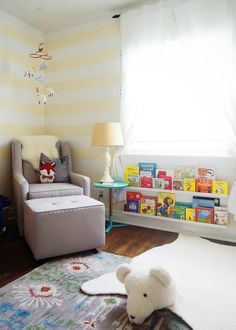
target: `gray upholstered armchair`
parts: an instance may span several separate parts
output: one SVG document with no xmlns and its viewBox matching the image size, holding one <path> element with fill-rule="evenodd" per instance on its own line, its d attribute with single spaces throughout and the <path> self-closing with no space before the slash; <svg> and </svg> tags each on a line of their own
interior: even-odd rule
<svg viewBox="0 0 236 330">
<path fill-rule="evenodd" d="M 90 178 L 76 173 L 72 172 L 72 166 L 70 146 L 70 142 L 57 142 L 57 147 L 59 156 L 64 156 L 68 155 L 68 163 L 70 183 L 39 183 L 39 172 L 35 170 L 29 162 L 22 159 L 22 146 L 20 141 L 17 140 L 12 143 L 12 157 L 13 179 L 13 185 L 17 216 L 18 227 L 20 235 L 23 235 L 24 231 L 24 224 L 23 220 L 24 210 L 24 201 L 30 199 L 77 195 L 85 195 L 90 196 Z"/>
</svg>

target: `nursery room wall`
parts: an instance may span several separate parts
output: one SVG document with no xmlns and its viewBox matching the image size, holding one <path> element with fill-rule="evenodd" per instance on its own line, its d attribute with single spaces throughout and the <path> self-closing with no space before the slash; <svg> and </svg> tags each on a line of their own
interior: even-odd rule
<svg viewBox="0 0 236 330">
<path fill-rule="evenodd" d="M 0 126 L 1 130 L 0 137 L 0 178 L 1 186 L 0 193 L 6 196 L 10 197 L 12 188 L 11 169 L 11 158 L 10 141 L 14 138 L 21 135 L 40 134 L 44 134 L 45 121 L 44 118 L 44 107 L 39 107 L 35 99 L 35 86 L 32 80 L 24 78 L 24 71 L 31 67 L 33 63 L 28 54 L 34 50 L 42 36 L 41 32 L 22 22 L 0 11 L 0 104 Z"/>
<path fill-rule="evenodd" d="M 58 136 L 71 142 L 72 148 L 74 170 L 91 177 L 92 182 L 99 179 L 103 170 L 103 164 L 104 148 L 94 147 L 91 146 L 92 125 L 96 122 L 109 121 L 119 121 L 120 97 L 120 45 L 119 22 L 110 18 L 105 18 L 84 25 L 68 31 L 56 34 L 46 35 L 46 43 L 51 55 L 53 59 L 50 63 L 47 75 L 47 81 L 55 90 L 55 96 L 46 106 L 46 133 Z"/>
</svg>

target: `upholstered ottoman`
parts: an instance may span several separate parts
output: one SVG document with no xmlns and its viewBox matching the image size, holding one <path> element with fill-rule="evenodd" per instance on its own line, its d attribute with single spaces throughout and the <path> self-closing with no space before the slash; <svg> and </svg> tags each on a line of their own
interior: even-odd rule
<svg viewBox="0 0 236 330">
<path fill-rule="evenodd" d="M 24 230 L 25 238 L 34 255 L 35 259 L 40 259 L 67 254 L 85 250 L 93 249 L 104 245 L 105 241 L 105 209 L 104 204 L 85 195 L 71 196 L 37 199 L 27 200 L 24 205 Z"/>
</svg>

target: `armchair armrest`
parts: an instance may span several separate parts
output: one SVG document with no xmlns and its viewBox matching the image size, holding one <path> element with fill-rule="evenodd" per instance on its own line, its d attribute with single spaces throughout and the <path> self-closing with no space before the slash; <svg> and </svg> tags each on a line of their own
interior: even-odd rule
<svg viewBox="0 0 236 330">
<path fill-rule="evenodd" d="M 90 196 L 90 178 L 86 176 L 82 175 L 79 174 L 74 172 L 70 172 L 70 177 L 71 183 L 79 186 L 83 188 L 84 195 Z"/>
<path fill-rule="evenodd" d="M 29 189 L 29 185 L 27 181 L 24 177 L 20 172 L 13 174 L 13 182 L 15 195 L 15 199 L 17 214 L 17 221 L 19 232 L 22 237 L 23 234 L 23 225 L 24 201 L 27 200 Z"/>
</svg>

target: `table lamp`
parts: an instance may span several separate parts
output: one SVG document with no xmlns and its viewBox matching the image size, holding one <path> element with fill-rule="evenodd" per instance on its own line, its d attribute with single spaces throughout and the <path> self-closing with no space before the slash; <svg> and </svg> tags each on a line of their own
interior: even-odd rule
<svg viewBox="0 0 236 330">
<path fill-rule="evenodd" d="M 123 140 L 120 123 L 116 122 L 103 122 L 99 123 L 95 123 L 93 127 L 92 141 L 92 145 L 95 146 L 105 146 L 106 148 L 104 164 L 104 173 L 101 179 L 100 178 L 100 182 L 112 182 L 114 181 L 111 176 L 110 173 L 111 157 L 109 151 L 109 147 L 112 146 L 118 146 L 123 145 Z"/>
</svg>

